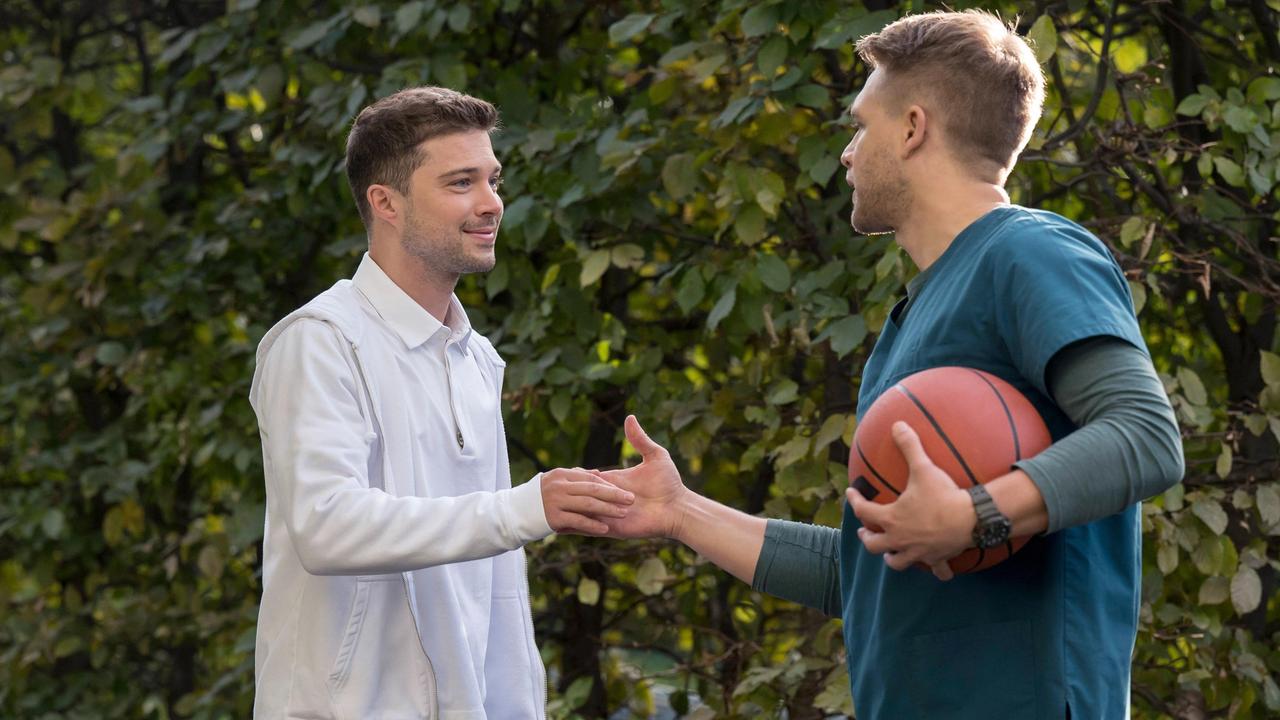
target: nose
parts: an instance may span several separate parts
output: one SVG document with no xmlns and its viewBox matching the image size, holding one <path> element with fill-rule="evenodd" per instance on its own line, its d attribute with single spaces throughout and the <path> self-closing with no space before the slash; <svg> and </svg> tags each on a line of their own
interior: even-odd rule
<svg viewBox="0 0 1280 720">
<path fill-rule="evenodd" d="M 852 157 L 856 139 L 855 138 L 850 140 L 850 141 L 842 152 L 840 159 L 841 164 L 847 169 L 851 169 Z"/>
<path fill-rule="evenodd" d="M 483 217 L 494 216 L 501 216 L 504 208 L 504 203 L 496 188 L 486 183 L 482 192 L 483 194 L 480 202 L 476 208 L 476 214 Z"/>
</svg>

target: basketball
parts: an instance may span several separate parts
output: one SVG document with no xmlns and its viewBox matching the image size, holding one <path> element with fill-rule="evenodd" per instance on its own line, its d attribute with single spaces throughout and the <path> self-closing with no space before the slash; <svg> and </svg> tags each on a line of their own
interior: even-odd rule
<svg viewBox="0 0 1280 720">
<path fill-rule="evenodd" d="M 913 374 L 883 392 L 861 418 L 855 432 L 849 462 L 849 484 L 866 499 L 882 504 L 893 503 L 906 488 L 909 473 L 907 462 L 891 436 L 891 427 L 898 420 L 907 422 L 918 435 L 928 457 L 963 489 L 1010 473 L 1014 462 L 1036 455 L 1049 446 L 1052 440 L 1046 425 L 1029 400 L 1007 382 L 991 374 L 966 367 L 939 367 Z M 979 571 L 1003 561 L 1027 543 L 1028 537 L 1018 537 L 992 549 L 971 548 L 948 561 L 953 572 L 958 574 Z"/>
</svg>

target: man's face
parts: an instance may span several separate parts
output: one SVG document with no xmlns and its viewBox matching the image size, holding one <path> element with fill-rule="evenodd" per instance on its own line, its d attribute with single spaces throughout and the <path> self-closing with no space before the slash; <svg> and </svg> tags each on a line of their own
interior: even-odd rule
<svg viewBox="0 0 1280 720">
<path fill-rule="evenodd" d="M 483 131 L 467 131 L 432 138 L 421 144 L 427 158 L 410 177 L 404 232 L 401 241 L 407 254 L 422 259 L 433 271 L 456 275 L 488 271 L 495 266 L 496 237 L 504 206 L 498 194 L 501 166 L 494 155 L 488 133 Z"/>
<path fill-rule="evenodd" d="M 875 70 L 849 109 L 854 128 L 853 137 L 841 155 L 841 162 L 846 168 L 846 182 L 853 189 L 851 223 L 857 232 L 867 235 L 892 232 L 906 216 L 911 202 L 911 193 L 900 163 L 894 153 L 894 143 L 897 124 L 886 108 L 883 97 L 886 90 L 883 72 Z"/>
</svg>

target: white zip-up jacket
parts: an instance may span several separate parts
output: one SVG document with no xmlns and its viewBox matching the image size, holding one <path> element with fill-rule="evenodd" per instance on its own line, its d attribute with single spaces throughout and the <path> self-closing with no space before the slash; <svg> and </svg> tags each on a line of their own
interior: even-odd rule
<svg viewBox="0 0 1280 720">
<path fill-rule="evenodd" d="M 366 255 L 353 281 L 342 280 L 273 327 L 260 342 L 250 398 L 259 420 L 267 493 L 262 600 L 257 631 L 254 718 L 361 720 L 449 719 L 454 720 L 544 719 L 546 675 L 534 642 L 523 544 L 549 535 L 538 478 L 512 489 L 499 402 L 504 364 L 488 340 L 471 330 L 455 297 L 449 313 L 452 328 L 431 321 Z"/>
</svg>

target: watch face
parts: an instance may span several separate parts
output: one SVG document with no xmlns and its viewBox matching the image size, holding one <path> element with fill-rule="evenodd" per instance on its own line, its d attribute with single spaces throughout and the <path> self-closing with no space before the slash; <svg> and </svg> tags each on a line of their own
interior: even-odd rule
<svg viewBox="0 0 1280 720">
<path fill-rule="evenodd" d="M 977 527 L 977 545 L 982 548 L 989 548 L 1002 544 L 1007 541 L 1010 529 L 1010 523 L 1005 518 L 998 518 Z"/>
</svg>

